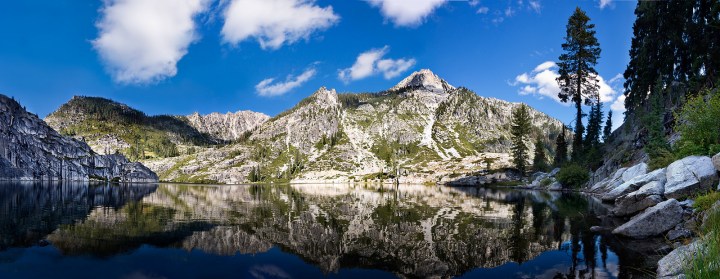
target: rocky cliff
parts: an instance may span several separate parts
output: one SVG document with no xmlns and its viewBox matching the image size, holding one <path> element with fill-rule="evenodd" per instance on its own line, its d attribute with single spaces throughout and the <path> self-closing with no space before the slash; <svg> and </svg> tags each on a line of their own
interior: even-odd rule
<svg viewBox="0 0 720 279">
<path fill-rule="evenodd" d="M 248 135 L 248 133 L 255 129 L 270 118 L 265 114 L 246 110 L 233 113 L 229 112 L 225 114 L 213 113 L 206 115 L 201 115 L 197 112 L 191 115 L 186 116 L 187 122 L 198 131 L 209 135 L 214 138 L 230 142 L 238 140 Z"/>
<path fill-rule="evenodd" d="M 326 88 L 321 88 L 293 108 L 268 120 L 255 129 L 247 140 L 224 147 L 205 149 L 194 154 L 147 161 L 148 165 L 167 181 L 210 181 L 224 183 L 248 183 L 252 171 L 255 181 L 274 181 L 317 182 L 384 179 L 401 174 L 400 182 L 416 183 L 439 182 L 446 179 L 485 170 L 488 164 L 494 169 L 509 166 L 510 120 L 512 110 L 521 104 L 480 96 L 465 88 L 456 88 L 427 69 L 411 74 L 391 89 L 379 93 L 341 94 Z M 563 126 L 561 122 L 531 108 L 533 135 L 545 137 L 548 154 L 552 154 L 552 142 Z M 528 142 L 532 153 L 535 147 Z"/>
<path fill-rule="evenodd" d="M 0 95 L 0 179 L 37 180 L 62 180 L 85 181 L 93 179 L 113 180 L 123 182 L 149 182 L 158 180 L 157 175 L 141 164 L 130 162 L 122 155 L 101 155 L 96 153 L 84 142 L 60 135 L 35 115 L 28 112 L 16 101 L 4 95 Z"/>
</svg>

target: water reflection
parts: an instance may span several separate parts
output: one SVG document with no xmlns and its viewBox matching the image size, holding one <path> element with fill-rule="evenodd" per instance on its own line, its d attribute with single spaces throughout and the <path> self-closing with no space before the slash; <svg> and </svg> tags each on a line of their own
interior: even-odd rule
<svg viewBox="0 0 720 279">
<path fill-rule="evenodd" d="M 188 256 L 239 257 L 239 261 L 259 264 L 263 256 L 271 257 L 264 265 L 248 267 L 241 272 L 248 277 L 259 275 L 266 277 L 309 277 L 315 269 L 327 276 L 366 275 L 377 270 L 404 277 L 482 277 L 611 278 L 643 275 L 635 269 L 637 260 L 623 260 L 612 248 L 619 245 L 590 232 L 589 227 L 598 223 L 596 216 L 606 214 L 606 209 L 594 200 L 578 195 L 528 191 L 515 191 L 479 188 L 453 188 L 404 185 L 396 187 L 329 185 L 241 186 L 196 186 L 172 184 L 122 186 L 15 184 L 0 185 L 1 250 L 32 246 L 45 238 L 62 257 L 92 259 L 94 264 L 110 263 L 122 257 L 137 258 L 150 246 L 166 256 L 185 250 Z M 0 253 L 0 275 L 11 270 L 26 275 L 33 273 L 17 269 L 18 256 Z M 237 276 L 237 266 L 218 266 L 214 277 Z M 303 264 L 288 266 L 288 255 L 300 258 Z M 169 276 L 171 271 L 157 268 L 158 275 Z M 188 267 L 202 260 L 185 258 Z M 227 268 L 228 274 L 219 273 Z"/>
</svg>

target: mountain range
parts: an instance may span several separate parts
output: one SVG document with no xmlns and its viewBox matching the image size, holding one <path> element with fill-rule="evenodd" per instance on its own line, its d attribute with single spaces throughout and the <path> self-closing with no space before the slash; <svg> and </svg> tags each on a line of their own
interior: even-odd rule
<svg viewBox="0 0 720 279">
<path fill-rule="evenodd" d="M 209 183 L 286 182 L 341 182 L 386 179 L 400 175 L 400 182 L 415 183 L 438 183 L 485 170 L 509 167 L 510 123 L 512 110 L 521 104 L 480 96 L 466 88 L 456 88 L 429 70 L 421 70 L 412 74 L 390 89 L 374 93 L 341 93 L 322 87 L 290 109 L 272 117 L 257 112 L 241 111 L 234 113 L 201 115 L 197 113 L 185 116 L 149 116 L 124 104 L 97 97 L 75 97 L 44 119 L 47 123 L 62 134 L 86 142 L 98 154 L 122 153 L 131 159 L 140 161 L 158 174 L 162 181 Z M 560 121 L 534 109 L 530 109 L 533 129 L 531 138 L 543 137 L 548 155 L 553 154 L 553 140 L 564 126 Z M 531 153 L 535 146 L 528 141 Z"/>
</svg>

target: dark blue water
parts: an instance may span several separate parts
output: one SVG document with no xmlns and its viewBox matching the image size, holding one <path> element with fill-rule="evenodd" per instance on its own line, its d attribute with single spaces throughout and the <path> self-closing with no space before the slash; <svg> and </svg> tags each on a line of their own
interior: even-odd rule
<svg viewBox="0 0 720 279">
<path fill-rule="evenodd" d="M 490 278 L 622 278 L 647 275 L 643 256 L 626 249 L 624 241 L 590 232 L 589 228 L 602 222 L 596 217 L 607 213 L 604 206 L 582 195 L 491 189 L 434 187 L 403 185 L 398 187 L 318 185 L 268 186 L 197 186 L 170 184 L 144 185 L 115 185 L 4 183 L 0 185 L 0 278 L 117 278 L 122 279 L 167 278 L 423 278 L 431 277 Z"/>
</svg>

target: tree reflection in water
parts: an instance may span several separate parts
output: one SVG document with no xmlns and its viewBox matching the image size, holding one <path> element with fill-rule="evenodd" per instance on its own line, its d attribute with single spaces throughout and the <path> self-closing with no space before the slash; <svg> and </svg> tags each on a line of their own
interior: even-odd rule
<svg viewBox="0 0 720 279">
<path fill-rule="evenodd" d="M 427 277 L 480 276 L 498 273 L 520 277 L 528 275 L 561 278 L 613 278 L 623 271 L 622 255 L 616 256 L 613 249 L 616 245 L 589 231 L 589 227 L 598 223 L 596 216 L 607 213 L 591 199 L 580 195 L 481 188 L 455 188 L 402 185 L 397 187 L 379 186 L 306 185 L 195 186 L 172 184 L 135 186 L 106 186 L 72 185 L 58 190 L 57 186 L 43 185 L 22 186 L 12 185 L 1 189 L 3 204 L 0 213 L 3 221 L 1 249 L 30 246 L 42 239 L 48 239 L 64 256 L 84 255 L 106 259 L 123 255 L 133 255 L 137 249 L 145 245 L 166 249 L 181 249 L 225 256 L 269 253 L 275 247 L 287 254 L 295 255 L 311 266 L 319 267 L 327 276 L 351 268 L 383 270 L 406 277 Z M 29 231 L 39 231 L 33 240 L 18 240 L 18 236 Z M 36 230 L 39 223 L 45 224 L 42 230 Z M 21 220 L 12 224 L 7 220 Z"/>
</svg>

